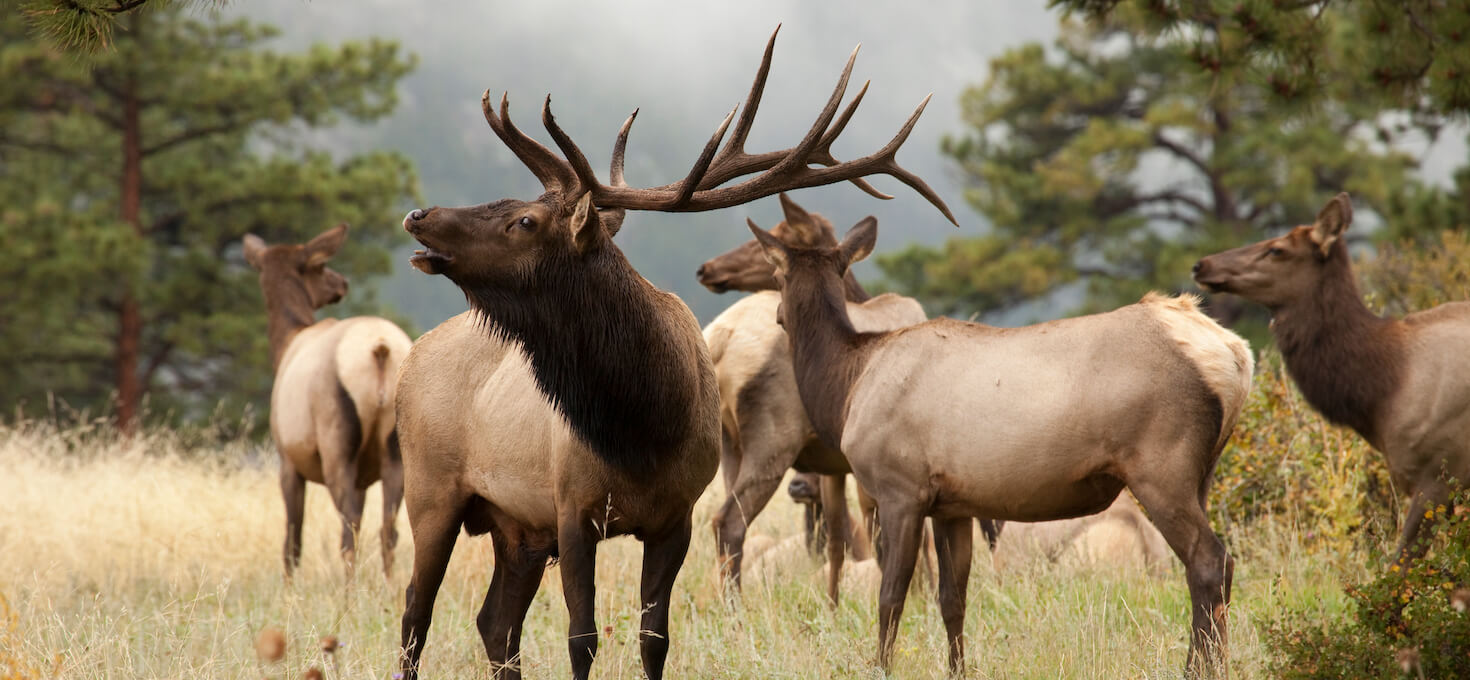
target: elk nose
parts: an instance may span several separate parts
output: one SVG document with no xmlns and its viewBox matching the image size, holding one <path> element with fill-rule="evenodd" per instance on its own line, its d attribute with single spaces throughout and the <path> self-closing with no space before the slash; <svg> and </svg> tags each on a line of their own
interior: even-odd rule
<svg viewBox="0 0 1470 680">
<path fill-rule="evenodd" d="M 1203 260 L 1201 260 L 1196 262 L 1193 266 L 1191 270 L 1192 274 L 1196 275 L 1200 273 L 1203 264 Z"/>
<path fill-rule="evenodd" d="M 699 266 L 696 271 L 696 277 L 701 279 L 705 276 L 706 270 L 706 263 Z"/>
<path fill-rule="evenodd" d="M 415 223 L 426 217 L 427 212 L 421 209 L 412 209 L 405 217 L 402 223 L 405 230 L 411 233 L 415 233 Z"/>
</svg>

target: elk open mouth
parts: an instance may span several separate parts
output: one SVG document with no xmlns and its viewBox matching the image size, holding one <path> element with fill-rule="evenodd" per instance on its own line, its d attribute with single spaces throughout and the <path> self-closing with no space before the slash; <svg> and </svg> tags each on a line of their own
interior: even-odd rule
<svg viewBox="0 0 1470 680">
<path fill-rule="evenodd" d="M 433 275 L 442 274 L 453 261 L 453 256 L 439 252 L 431 248 L 417 249 L 409 259 L 411 265 L 422 272 Z"/>
<path fill-rule="evenodd" d="M 1199 277 L 1195 277 L 1195 282 L 1206 291 L 1212 293 L 1224 293 L 1229 292 L 1228 287 L 1228 281 L 1225 279 L 1212 279 Z"/>
</svg>

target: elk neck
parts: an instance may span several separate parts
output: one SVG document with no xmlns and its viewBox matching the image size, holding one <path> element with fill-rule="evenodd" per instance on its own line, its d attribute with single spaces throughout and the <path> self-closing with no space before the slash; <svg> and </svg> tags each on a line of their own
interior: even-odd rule
<svg viewBox="0 0 1470 680">
<path fill-rule="evenodd" d="M 868 302 L 872 297 L 858 281 L 850 268 L 844 275 L 843 280 L 843 290 L 845 299 L 849 302 L 858 303 Z"/>
<path fill-rule="evenodd" d="M 1344 244 L 1336 242 L 1312 291 L 1273 311 L 1272 331 L 1290 374 L 1309 403 L 1333 423 L 1350 426 L 1377 447 L 1376 425 L 1403 380 L 1405 347 L 1401 322 L 1376 316 L 1363 304 Z"/>
<path fill-rule="evenodd" d="M 262 275 L 261 282 L 268 318 L 268 339 L 270 347 L 273 371 L 278 370 L 281 359 L 290 343 L 301 330 L 316 323 L 315 308 L 305 284 L 298 279 L 287 277 L 267 277 Z"/>
<path fill-rule="evenodd" d="M 801 398 L 815 430 L 824 443 L 839 450 L 851 393 L 857 379 L 865 367 L 874 341 L 880 335 L 855 331 L 847 311 L 845 294 L 852 289 L 833 274 L 808 272 L 793 279 L 789 275 L 783 295 L 785 327 L 791 345 L 793 366 Z"/>
<path fill-rule="evenodd" d="M 696 427 L 696 412 L 701 386 L 697 323 L 681 324 L 688 312 L 675 298 L 658 290 L 641 277 L 614 245 L 604 244 L 579 259 L 569 254 L 548 256 L 529 273 L 530 281 L 521 291 L 471 286 L 464 287 L 471 306 L 490 322 L 490 331 L 521 343 L 527 352 L 537 384 L 583 442 L 604 461 L 626 473 L 644 475 L 656 471 L 660 457 L 675 453 Z"/>
</svg>

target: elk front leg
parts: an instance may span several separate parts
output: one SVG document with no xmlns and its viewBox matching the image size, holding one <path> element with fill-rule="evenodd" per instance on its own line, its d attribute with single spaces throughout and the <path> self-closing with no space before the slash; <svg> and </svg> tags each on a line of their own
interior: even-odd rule
<svg viewBox="0 0 1470 680">
<path fill-rule="evenodd" d="M 381 538 L 385 578 L 391 578 L 395 560 L 395 551 L 398 540 L 398 533 L 396 525 L 396 516 L 403 497 L 403 469 L 396 431 L 389 436 L 380 467 L 382 483 L 383 511 Z"/>
<path fill-rule="evenodd" d="M 933 520 L 938 567 L 938 601 L 949 641 L 949 668 L 951 675 L 958 676 L 964 673 L 964 649 L 963 628 L 967 595 L 967 584 L 972 561 L 973 541 L 972 518 L 965 517 L 957 519 Z"/>
<path fill-rule="evenodd" d="M 559 522 L 558 544 L 565 602 L 569 612 L 568 647 L 573 676 L 577 680 L 586 680 L 598 650 L 598 638 L 595 619 L 595 564 L 597 545 L 600 536 L 594 529 L 588 519 L 580 517 L 567 517 Z"/>
<path fill-rule="evenodd" d="M 300 561 L 302 528 L 304 516 L 304 499 L 306 488 L 306 481 L 295 469 L 284 454 L 281 455 L 280 484 L 284 501 L 286 518 L 286 532 L 283 549 L 283 559 L 286 579 L 290 580 Z"/>
<path fill-rule="evenodd" d="M 1395 564 L 1402 569 L 1407 568 L 1408 564 L 1422 556 L 1428 549 L 1433 528 L 1436 519 L 1433 511 L 1441 504 L 1448 506 L 1450 493 L 1448 487 L 1442 483 L 1435 482 L 1427 484 L 1421 484 L 1412 495 L 1396 550 Z"/>
<path fill-rule="evenodd" d="M 821 475 L 821 497 L 826 537 L 826 550 L 828 562 L 828 593 L 831 606 L 836 607 L 838 603 L 840 577 L 845 558 L 848 513 L 846 497 L 846 474 Z"/>
<path fill-rule="evenodd" d="M 661 680 L 670 644 L 669 631 L 669 612 L 674 582 L 687 554 L 692 529 L 688 519 L 665 534 L 645 540 L 641 585 L 641 603 L 643 612 L 640 629 L 640 652 L 644 671 L 649 680 Z"/>
<path fill-rule="evenodd" d="M 891 666 L 891 655 L 904 605 L 918 556 L 923 518 L 916 507 L 895 501 L 879 506 L 880 532 L 879 541 L 882 546 L 882 577 L 879 600 L 878 662 L 885 671 Z"/>
<path fill-rule="evenodd" d="M 743 557 L 743 547 L 749 523 L 764 509 L 779 486 L 786 468 L 782 467 L 774 473 L 757 471 L 750 461 L 745 461 L 735 488 L 730 493 L 713 519 L 718 558 L 722 569 L 722 581 L 733 585 L 737 590 L 740 586 Z"/>
<path fill-rule="evenodd" d="M 460 530 L 464 505 L 464 499 L 447 499 L 437 494 L 419 494 L 408 499 L 408 513 L 414 545 L 414 556 L 410 581 L 406 591 L 406 606 L 402 621 L 400 669 L 405 680 L 416 680 L 419 664 L 432 616 L 434 603 Z"/>
</svg>

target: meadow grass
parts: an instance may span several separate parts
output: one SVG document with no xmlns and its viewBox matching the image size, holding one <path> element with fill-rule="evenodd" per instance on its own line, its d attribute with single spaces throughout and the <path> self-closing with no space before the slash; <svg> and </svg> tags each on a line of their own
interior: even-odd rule
<svg viewBox="0 0 1470 680">
<path fill-rule="evenodd" d="M 243 442 L 200 449 L 165 431 L 122 440 L 101 430 L 59 430 L 30 421 L 0 431 L 0 678 L 297 678 L 314 666 L 331 678 L 389 678 L 395 672 L 404 590 L 412 563 L 412 539 L 402 512 L 396 572 L 385 580 L 379 553 L 380 497 L 376 485 L 369 493 L 356 573 L 348 577 L 338 554 L 340 523 L 322 486 L 308 489 L 303 562 L 295 580 L 284 582 L 280 557 L 284 518 L 273 453 Z M 1066 567 L 1041 560 L 998 574 L 978 542 L 966 623 L 969 678 L 1147 678 L 1180 676 L 1187 648 L 1188 598 L 1181 565 L 1158 577 L 1119 569 Z M 696 509 L 694 542 L 675 591 L 668 676 L 680 678 L 875 678 L 876 592 L 847 590 L 836 610 L 829 608 L 813 562 L 801 561 L 778 578 L 748 586 L 740 598 L 724 598 L 713 575 L 714 549 L 708 521 L 723 493 L 716 482 Z M 1340 582 L 1371 569 L 1365 555 L 1314 553 L 1284 517 L 1221 530 L 1237 560 L 1230 620 L 1230 660 L 1233 677 L 1267 677 L 1268 657 L 1261 626 L 1291 611 L 1340 618 L 1348 607 Z M 474 623 L 494 561 L 489 539 L 461 536 L 438 600 L 422 667 L 426 678 L 488 677 L 488 666 Z M 597 618 L 603 633 L 594 678 L 640 678 L 637 647 L 639 543 L 626 537 L 603 543 L 598 554 Z M 528 677 L 563 677 L 569 674 L 559 573 L 549 568 L 528 617 L 521 655 Z M 938 610 L 926 592 L 909 599 L 898 640 L 894 677 L 945 677 L 946 645 Z M 755 524 L 755 531 L 779 537 L 799 532 L 799 509 L 781 492 Z M 267 626 L 285 631 L 286 658 L 270 663 L 256 658 L 254 639 Z M 323 654 L 319 641 L 330 634 L 343 642 L 336 654 Z"/>
</svg>

